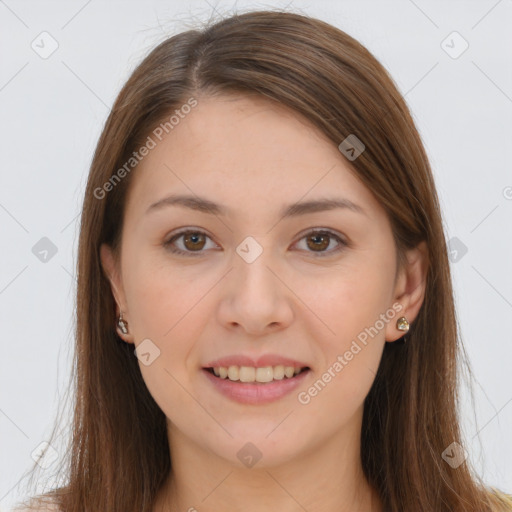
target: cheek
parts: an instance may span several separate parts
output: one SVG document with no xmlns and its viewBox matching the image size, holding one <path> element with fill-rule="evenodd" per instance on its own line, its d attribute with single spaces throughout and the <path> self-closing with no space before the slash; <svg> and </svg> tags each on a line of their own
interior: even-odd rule
<svg viewBox="0 0 512 512">
<path fill-rule="evenodd" d="M 127 282 L 125 288 L 128 299 L 131 321 L 130 326 L 134 335 L 135 345 L 139 346 L 144 340 L 149 339 L 152 343 L 145 342 L 156 355 L 154 361 L 147 366 L 140 360 L 139 365 L 144 380 L 150 392 L 161 408 L 168 414 L 175 408 L 194 407 L 190 398 L 180 385 L 186 385 L 191 375 L 198 368 L 192 368 L 192 364 L 198 360 L 197 354 L 192 354 L 197 348 L 194 341 L 200 339 L 204 321 L 209 317 L 204 308 L 206 302 L 204 298 L 212 286 L 211 280 L 207 278 L 198 280 L 192 285 L 184 273 L 174 272 L 161 265 L 150 264 L 141 257 L 132 261 L 130 271 L 125 274 Z"/>
<path fill-rule="evenodd" d="M 190 323 L 190 318 L 196 314 L 195 310 L 212 285 L 208 276 L 204 274 L 200 279 L 191 279 L 190 273 L 176 265 L 162 263 L 161 258 L 157 261 L 153 258 L 141 254 L 130 261 L 126 261 L 127 275 L 125 288 L 129 303 L 129 309 L 136 335 L 140 337 L 154 337 L 159 340 L 165 345 L 169 344 L 179 331 L 183 331 L 185 325 L 193 330 L 194 323 Z"/>
<path fill-rule="evenodd" d="M 360 405 L 370 388 L 378 368 L 385 342 L 385 329 L 388 323 L 394 321 L 395 311 L 389 308 L 392 295 L 393 273 L 389 271 L 393 263 L 380 260 L 359 258 L 357 264 L 341 269 L 323 282 L 317 282 L 310 293 L 313 314 L 309 329 L 308 337 L 313 340 L 321 355 L 321 360 L 316 377 L 321 380 L 311 394 L 323 395 L 317 402 L 334 405 L 343 399 L 343 411 L 351 410 Z M 300 293 L 307 293 L 304 288 Z"/>
<path fill-rule="evenodd" d="M 200 284 L 193 286 L 182 276 L 175 275 L 165 268 L 134 262 L 126 290 L 129 298 L 129 307 L 132 323 L 135 345 L 139 346 L 144 340 L 151 339 L 150 352 L 154 351 L 156 356 L 149 365 L 139 362 L 142 377 L 150 393 L 167 417 L 177 420 L 175 411 L 194 411 L 198 405 L 185 389 L 189 388 L 190 373 L 198 369 L 190 367 L 193 361 L 197 361 L 197 357 L 191 357 L 191 353 L 196 350 L 195 341 L 200 338 L 202 327 L 200 317 L 207 317 L 201 299 L 212 285 L 200 279 Z"/>
<path fill-rule="evenodd" d="M 380 315 L 386 312 L 388 306 L 386 302 L 387 290 L 384 282 L 380 281 L 381 289 L 377 290 L 374 281 L 368 286 L 360 281 L 342 279 L 331 283 L 330 292 L 319 295 L 315 303 L 315 312 L 326 325 L 321 327 L 316 319 L 309 324 L 308 337 L 314 341 L 315 349 L 320 356 L 313 379 L 298 391 L 297 399 L 304 414 L 304 422 L 309 417 L 324 425 L 329 425 L 328 429 L 334 433 L 339 426 L 347 423 L 362 406 L 375 378 L 383 351 L 385 340 L 385 325 Z"/>
<path fill-rule="evenodd" d="M 382 337 L 384 334 L 382 323 L 378 321 L 391 305 L 390 300 L 392 296 L 392 274 L 389 266 L 385 267 L 380 263 L 375 261 L 365 261 L 361 258 L 358 262 L 329 273 L 324 278 L 310 281 L 299 288 L 298 295 L 302 297 L 307 297 L 307 303 L 315 317 L 322 322 L 317 321 L 319 329 L 316 336 L 320 333 L 323 340 L 329 340 L 328 344 L 332 349 L 341 350 L 367 328 L 376 325 Z"/>
</svg>

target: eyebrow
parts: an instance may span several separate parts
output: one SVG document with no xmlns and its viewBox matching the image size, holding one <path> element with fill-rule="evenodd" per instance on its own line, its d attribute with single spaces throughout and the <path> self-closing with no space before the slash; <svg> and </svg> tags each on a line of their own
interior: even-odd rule
<svg viewBox="0 0 512 512">
<path fill-rule="evenodd" d="M 367 215 L 365 211 L 362 207 L 347 199 L 343 198 L 324 198 L 303 202 L 298 202 L 284 207 L 280 213 L 280 219 L 284 219 L 323 211 L 327 211 L 335 209 L 346 209 L 360 214 Z M 165 207 L 174 206 L 178 206 L 205 213 L 215 215 L 225 216 L 230 212 L 226 207 L 205 198 L 189 195 L 171 195 L 161 199 L 150 205 L 145 214 L 152 212 L 158 211 Z"/>
</svg>

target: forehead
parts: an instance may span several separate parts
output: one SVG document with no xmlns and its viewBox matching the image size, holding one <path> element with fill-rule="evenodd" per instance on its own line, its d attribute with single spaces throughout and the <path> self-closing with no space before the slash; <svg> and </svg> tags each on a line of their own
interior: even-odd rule
<svg viewBox="0 0 512 512">
<path fill-rule="evenodd" d="M 378 208 L 374 197 L 357 178 L 353 170 L 333 142 L 301 115 L 285 107 L 260 97 L 237 95 L 225 95 L 217 97 L 198 97 L 196 107 L 179 117 L 179 122 L 159 139 L 152 135 L 155 145 L 136 167 L 132 178 L 129 205 L 142 210 L 168 193 L 184 193 L 201 196 L 214 197 L 216 202 L 234 206 L 233 210 L 241 211 L 250 204 L 267 208 L 274 203 L 277 209 L 284 203 L 336 194 Z"/>
</svg>

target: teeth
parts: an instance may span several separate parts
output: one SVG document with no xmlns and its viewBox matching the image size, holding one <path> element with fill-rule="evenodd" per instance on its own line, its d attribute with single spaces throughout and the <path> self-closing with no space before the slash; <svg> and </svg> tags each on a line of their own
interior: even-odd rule
<svg viewBox="0 0 512 512">
<path fill-rule="evenodd" d="M 276 380 L 281 380 L 284 378 L 285 374 L 284 367 L 283 365 L 278 365 L 280 366 L 275 366 L 273 369 L 273 379 Z"/>
<path fill-rule="evenodd" d="M 274 377 L 273 367 L 269 366 L 270 367 L 260 367 L 256 369 L 255 370 L 255 381 L 263 383 L 272 381 Z"/>
<path fill-rule="evenodd" d="M 255 380 L 256 373 L 256 369 L 252 367 L 240 367 L 238 373 L 239 380 L 242 382 L 254 382 Z M 229 377 L 229 372 L 228 375 Z"/>
<path fill-rule="evenodd" d="M 228 369 L 228 375 L 229 380 L 236 381 L 240 380 L 239 379 L 239 368 L 235 366 L 230 366 Z"/>
<path fill-rule="evenodd" d="M 282 380 L 284 377 L 291 378 L 298 374 L 303 369 L 299 367 L 276 365 L 278 366 L 257 367 L 259 368 L 243 366 L 215 367 L 214 366 L 213 371 L 216 376 L 225 379 L 227 378 L 232 381 L 238 381 L 246 383 L 257 382 L 263 383 L 270 382 L 274 380 Z"/>
<path fill-rule="evenodd" d="M 284 367 L 284 373 L 287 378 L 290 378 L 294 376 L 295 371 L 294 367 Z"/>
</svg>

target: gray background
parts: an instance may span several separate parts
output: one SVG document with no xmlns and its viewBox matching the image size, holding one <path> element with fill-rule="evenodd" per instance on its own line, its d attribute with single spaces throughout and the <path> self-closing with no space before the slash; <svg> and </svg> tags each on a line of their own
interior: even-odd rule
<svg viewBox="0 0 512 512">
<path fill-rule="evenodd" d="M 461 333 L 475 376 L 475 408 L 465 386 L 462 390 L 461 410 L 470 457 L 486 482 L 512 492 L 512 332 L 512 174 L 511 170 L 512 110 L 512 0 L 446 1 L 407 0 L 385 1 L 246 2 L 180 1 L 30 1 L 0 0 L 0 138 L 1 142 L 0 185 L 0 311 L 1 341 L 0 378 L 0 510 L 7 510 L 23 492 L 15 486 L 32 462 L 31 454 L 49 436 L 69 374 L 73 333 L 73 311 L 78 218 L 88 169 L 100 131 L 114 99 L 129 74 L 150 49 L 166 37 L 212 17 L 250 9 L 287 7 L 328 21 L 361 41 L 389 70 L 411 108 L 430 157 L 439 192 L 448 238 L 452 240 L 452 268 Z M 44 262 L 31 249 L 46 236 L 58 251 Z M 49 56 L 53 44 L 59 47 Z"/>
</svg>

